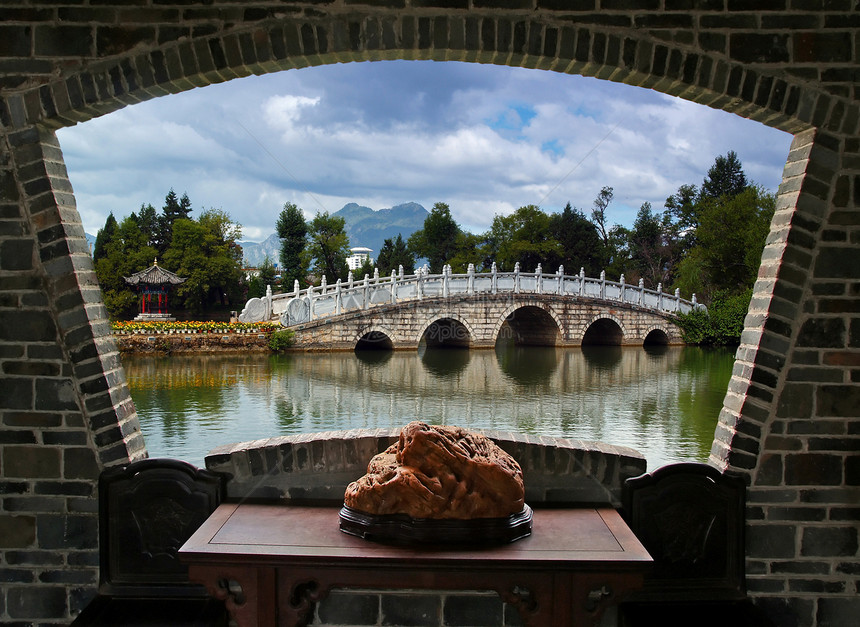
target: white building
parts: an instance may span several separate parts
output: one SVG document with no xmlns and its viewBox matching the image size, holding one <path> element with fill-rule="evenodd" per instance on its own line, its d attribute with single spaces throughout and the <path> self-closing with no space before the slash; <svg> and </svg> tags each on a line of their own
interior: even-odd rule
<svg viewBox="0 0 860 627">
<path fill-rule="evenodd" d="M 350 249 L 351 254 L 346 260 L 350 270 L 356 270 L 362 266 L 365 262 L 370 259 L 370 254 L 374 250 L 363 247 L 354 247 Z"/>
</svg>

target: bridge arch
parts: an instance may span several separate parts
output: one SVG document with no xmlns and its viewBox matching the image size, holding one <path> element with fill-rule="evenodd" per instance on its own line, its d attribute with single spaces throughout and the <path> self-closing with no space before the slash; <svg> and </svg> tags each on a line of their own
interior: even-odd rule
<svg viewBox="0 0 860 627">
<path fill-rule="evenodd" d="M 643 341 L 643 346 L 664 346 L 669 345 L 671 341 L 670 339 L 671 335 L 669 330 L 665 326 L 656 325 L 646 331 Z"/>
<path fill-rule="evenodd" d="M 853 8 L 836 6 L 783 9 L 769 6 L 766 20 L 744 3 L 700 3 L 686 12 L 650 8 L 662 3 L 632 2 L 603 7 L 598 25 L 593 2 L 556 10 L 528 3 L 525 8 L 503 8 L 517 3 L 486 2 L 480 8 L 446 9 L 390 3 L 306 5 L 284 1 L 286 19 L 265 3 L 248 3 L 243 11 L 219 0 L 211 0 L 205 10 L 122 13 L 105 7 L 112 21 L 98 25 L 87 12 L 69 13 L 58 28 L 54 12 L 17 11 L 6 56 L 7 68 L 0 92 L 0 164 L 6 205 L 0 280 L 8 303 L 0 330 L 2 341 L 57 360 L 34 369 L 15 367 L 14 388 L 28 394 L 36 383 L 53 398 L 39 397 L 68 413 L 58 440 L 88 443 L 63 454 L 59 446 L 39 448 L 68 462 L 74 452 L 76 478 L 93 482 L 102 468 L 147 455 L 107 318 L 54 129 L 82 122 L 142 100 L 244 76 L 325 63 L 393 58 L 478 61 L 580 74 L 637 85 L 743 115 L 796 134 L 737 360 L 709 459 L 715 466 L 745 474 L 749 480 L 748 503 L 763 512 L 759 520 L 747 521 L 749 548 L 761 551 L 768 542 L 766 524 L 785 522 L 769 491 L 781 490 L 798 498 L 842 476 L 844 489 L 820 496 L 819 503 L 853 505 L 847 479 L 856 477 L 842 444 L 815 454 L 831 471 L 813 470 L 811 460 L 785 452 L 805 450 L 816 419 L 849 421 L 851 409 L 837 399 L 857 391 L 854 379 L 822 381 L 821 371 L 806 367 L 814 350 L 833 370 L 857 357 L 853 320 L 836 312 L 856 311 L 857 294 L 847 289 L 837 297 L 827 287 L 856 280 L 856 238 L 849 219 L 856 212 L 858 112 L 852 68 L 857 65 Z M 750 593 L 804 625 L 827 620 L 832 597 L 849 607 L 852 584 L 837 576 L 825 583 L 844 592 L 795 594 L 791 576 L 769 570 L 772 551 L 758 556 Z M 781 556 L 811 559 L 805 538 L 844 531 L 830 523 L 801 521 L 795 534 L 779 535 Z M 33 524 L 51 523 L 58 513 L 21 500 L 18 512 Z M 786 434 L 785 420 L 796 422 L 789 447 L 769 444 L 771 432 Z M 40 429 L 20 428 L 27 441 L 43 441 Z M 94 528 L 94 521 L 80 522 L 88 533 Z"/>
<path fill-rule="evenodd" d="M 361 331 L 354 341 L 356 351 L 379 350 L 392 350 L 396 347 L 394 339 L 396 336 L 391 330 L 385 327 L 377 325 L 374 325 L 369 328 Z"/>
<path fill-rule="evenodd" d="M 624 324 L 618 317 L 611 314 L 599 314 L 594 317 L 586 324 L 581 341 L 581 345 L 602 345 L 619 346 L 624 344 L 629 335 L 625 328 Z"/>
<path fill-rule="evenodd" d="M 468 320 L 458 314 L 446 313 L 426 322 L 417 336 L 416 345 L 431 348 L 470 348 L 476 336 L 474 329 Z"/>
<path fill-rule="evenodd" d="M 564 336 L 564 326 L 559 316 L 549 304 L 538 302 L 525 302 L 511 305 L 502 314 L 497 321 L 492 333 L 492 340 L 495 345 L 508 334 L 513 342 L 518 345 L 556 346 L 561 342 Z"/>
</svg>

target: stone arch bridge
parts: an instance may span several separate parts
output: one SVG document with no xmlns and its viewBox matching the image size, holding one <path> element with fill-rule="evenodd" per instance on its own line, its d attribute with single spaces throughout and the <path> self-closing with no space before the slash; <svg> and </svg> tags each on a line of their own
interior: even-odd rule
<svg viewBox="0 0 860 627">
<path fill-rule="evenodd" d="M 638 285 L 627 285 L 623 277 L 617 282 L 585 277 L 582 269 L 578 275 L 565 275 L 562 267 L 555 274 L 543 274 L 539 265 L 534 273 L 521 273 L 517 264 L 513 272 L 501 272 L 475 273 L 471 264 L 466 274 L 452 274 L 450 267 L 433 276 L 424 271 L 408 276 L 392 273 L 391 278 L 375 276 L 332 286 L 325 284 L 284 294 L 249 300 L 239 318 L 243 322 L 277 319 L 295 331 L 298 344 L 307 349 L 413 349 L 422 346 L 466 347 L 471 348 L 493 347 L 499 340 L 546 346 L 677 344 L 684 343 L 672 316 L 703 307 L 695 302 L 657 290 L 646 289 L 641 281 Z"/>
</svg>

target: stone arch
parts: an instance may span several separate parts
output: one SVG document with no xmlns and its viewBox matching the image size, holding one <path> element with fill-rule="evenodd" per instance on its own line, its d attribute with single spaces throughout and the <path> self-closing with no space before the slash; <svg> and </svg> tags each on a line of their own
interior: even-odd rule
<svg viewBox="0 0 860 627">
<path fill-rule="evenodd" d="M 664 346 L 671 343 L 671 335 L 669 330 L 663 325 L 653 325 L 644 334 L 643 341 L 643 345 L 648 346 Z"/>
<path fill-rule="evenodd" d="M 156 9 L 132 15 L 110 7 L 98 8 L 108 19 L 97 23 L 88 11 L 69 12 L 58 26 L 55 11 L 18 10 L 4 28 L 8 43 L 0 92 L 0 188 L 5 226 L 0 238 L 0 342 L 6 347 L 3 385 L 17 406 L 0 405 L 13 416 L 17 450 L 4 450 L 4 467 L 26 466 L 21 455 L 39 455 L 49 479 L 94 481 L 101 468 L 147 455 L 103 306 L 55 130 L 108 113 L 134 102 L 242 76 L 324 63 L 392 58 L 478 61 L 588 75 L 653 89 L 742 115 L 795 134 L 736 363 L 719 421 L 710 460 L 717 468 L 743 473 L 750 480 L 749 506 L 761 515 L 747 522 L 747 543 L 757 568 L 750 571 L 750 593 L 797 624 L 833 623 L 840 617 L 837 604 L 856 615 L 857 604 L 846 576 L 829 575 L 822 593 L 791 593 L 807 583 L 771 566 L 773 542 L 786 559 L 821 559 L 832 573 L 841 573 L 832 555 L 815 553 L 815 538 L 846 535 L 845 525 L 801 519 L 771 542 L 770 523 L 785 531 L 784 510 L 771 512 L 776 490 L 798 502 L 822 485 L 838 485 L 843 496 L 822 495 L 819 501 L 842 506 L 856 498 L 857 464 L 850 465 L 845 445 L 817 435 L 815 457 L 795 452 L 809 450 L 813 424 L 789 433 L 787 423 L 843 420 L 850 414 L 839 401 L 858 391 L 845 365 L 857 362 L 856 322 L 844 312 L 857 311 L 857 291 L 833 289 L 857 279 L 856 244 L 858 117 L 853 69 L 858 63 L 853 9 L 840 7 L 754 10 L 747 6 L 698 6 L 683 12 L 651 8 L 645 3 L 583 3 L 581 7 L 511 9 L 492 2 L 470 9 L 344 5 L 281 5 L 291 17 L 282 19 L 268 4 L 236 6 L 214 0 L 201 10 Z M 61 517 L 20 499 L 17 520 L 32 530 Z M 33 447 L 56 421 L 63 411 L 61 445 Z M 87 547 L 96 521 L 76 520 Z M 56 606 L 73 607 L 70 591 Z M 838 558 L 856 569 L 856 555 Z"/>
<path fill-rule="evenodd" d="M 582 336 L 580 340 L 581 345 L 623 345 L 629 334 L 622 320 L 610 313 L 599 313 L 591 318 L 583 327 Z"/>
<path fill-rule="evenodd" d="M 396 335 L 389 329 L 385 327 L 373 324 L 370 328 L 362 329 L 354 340 L 354 350 L 394 350 L 396 347 L 395 339 Z"/>
<path fill-rule="evenodd" d="M 434 317 L 423 324 L 421 329 L 416 338 L 416 346 L 423 344 L 428 347 L 453 347 L 468 348 L 475 340 L 476 336 L 473 326 L 460 314 L 446 313 Z"/>
<path fill-rule="evenodd" d="M 551 306 L 545 303 L 530 301 L 511 305 L 504 310 L 497 320 L 491 335 L 493 344 L 498 342 L 504 329 L 509 328 L 513 333 L 513 339 L 516 344 L 529 344 L 549 346 L 555 346 L 561 343 L 565 336 L 565 328 L 558 315 Z M 519 325 L 516 317 L 519 311 L 524 315 Z M 534 333 L 534 341 L 530 341 L 525 337 Z"/>
</svg>

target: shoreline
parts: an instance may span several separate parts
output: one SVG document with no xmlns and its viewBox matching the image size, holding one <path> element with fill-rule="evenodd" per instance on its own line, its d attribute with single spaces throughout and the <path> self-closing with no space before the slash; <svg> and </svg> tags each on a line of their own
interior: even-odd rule
<svg viewBox="0 0 860 627">
<path fill-rule="evenodd" d="M 268 347 L 270 333 L 139 333 L 123 334 L 112 333 L 120 353 L 146 353 L 153 354 L 198 353 L 206 354 L 236 352 L 254 352 L 267 353 L 274 352 Z"/>
</svg>

